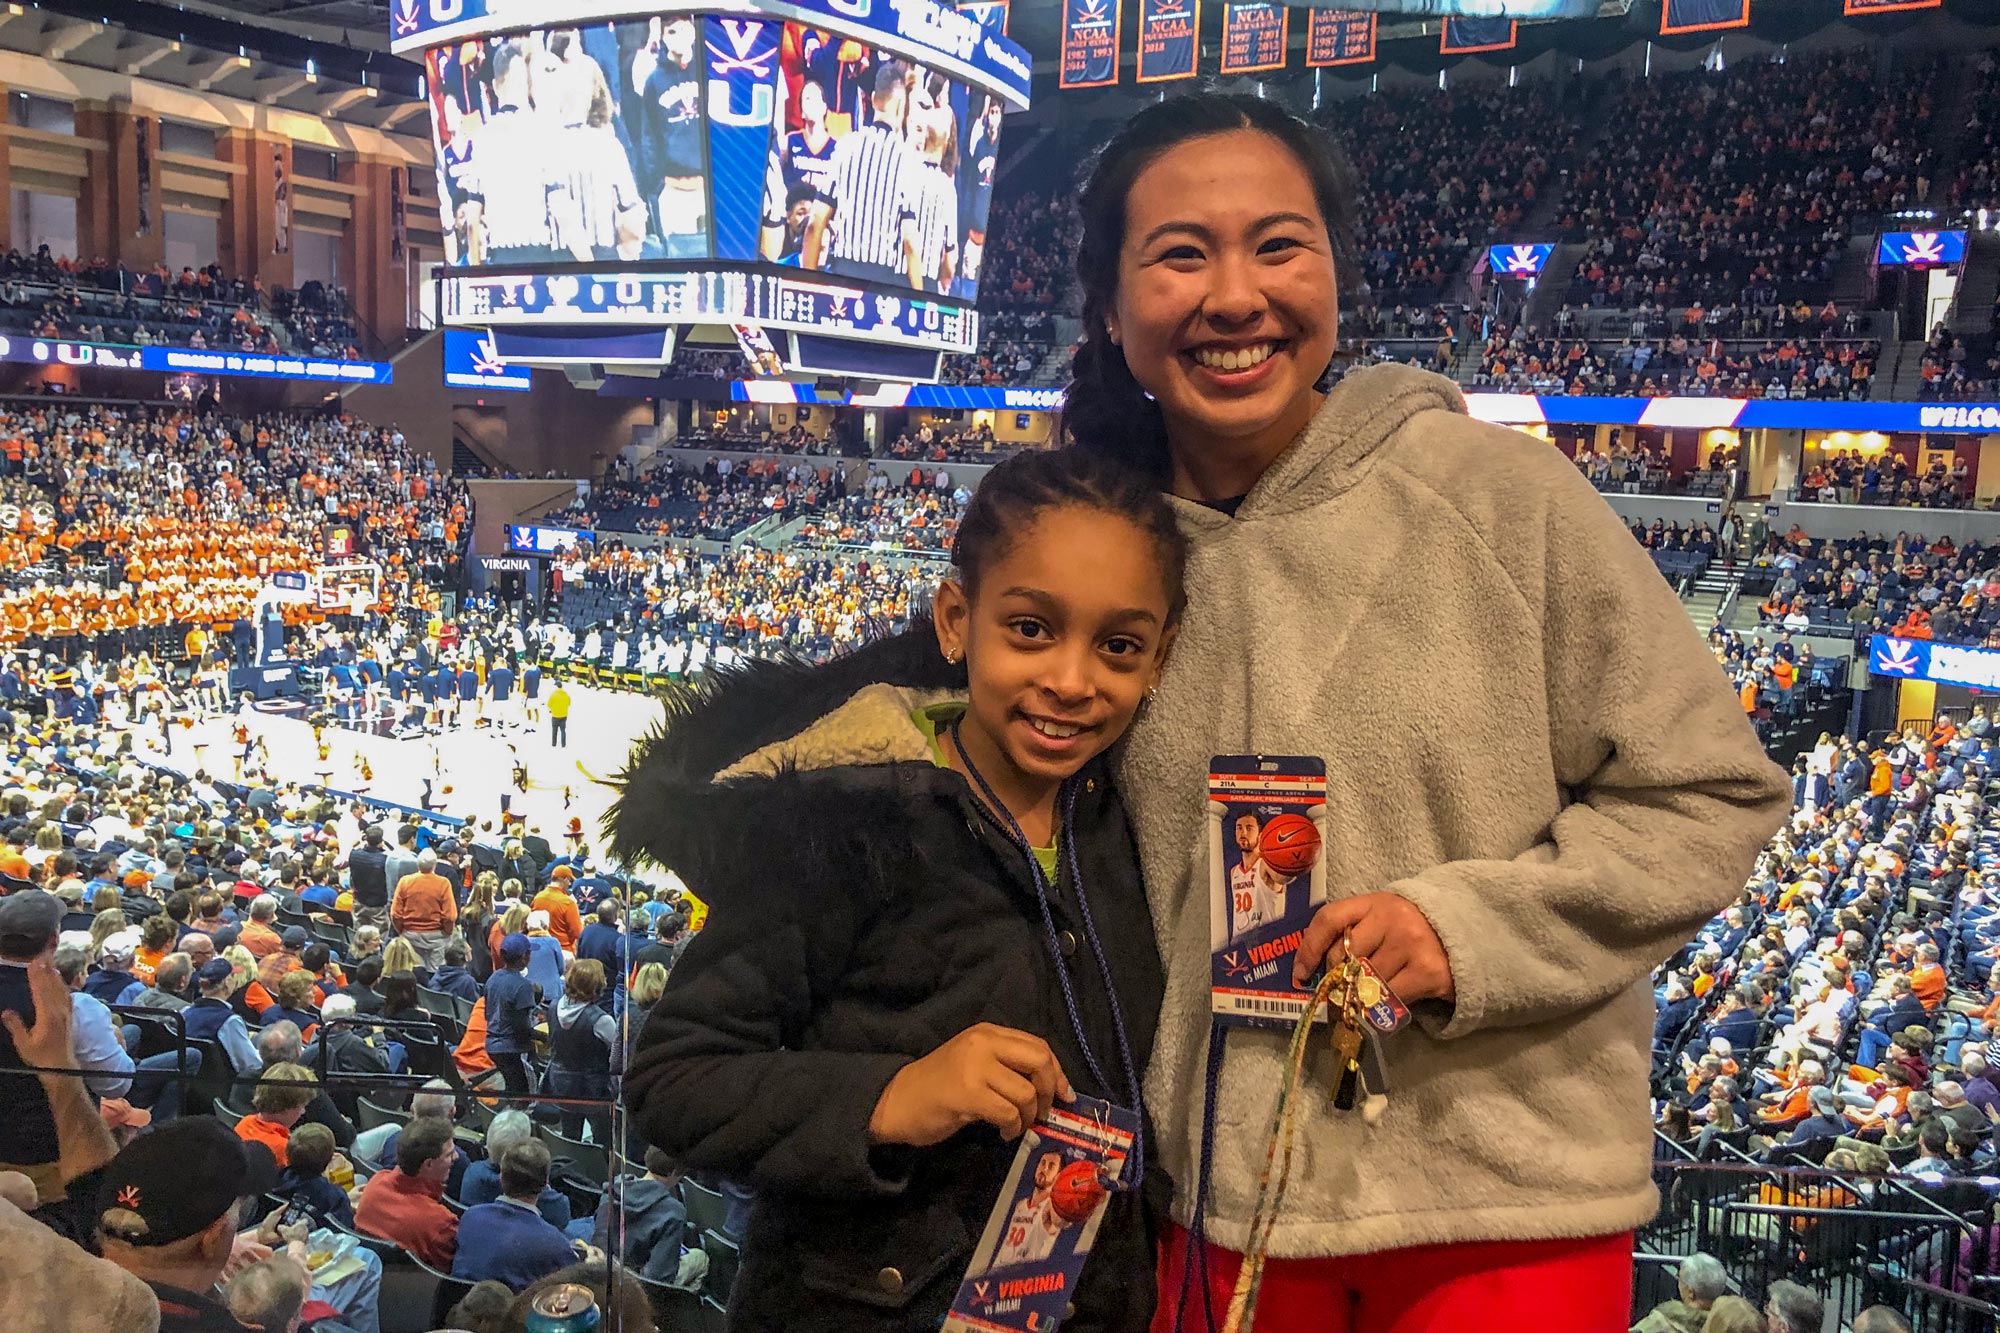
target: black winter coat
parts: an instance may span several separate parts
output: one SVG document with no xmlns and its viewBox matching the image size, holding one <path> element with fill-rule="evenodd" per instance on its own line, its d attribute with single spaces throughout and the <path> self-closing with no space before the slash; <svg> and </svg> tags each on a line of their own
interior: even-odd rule
<svg viewBox="0 0 2000 1333">
<path fill-rule="evenodd" d="M 624 1090 L 645 1137 L 696 1170 L 731 1178 L 757 1192 L 730 1311 L 732 1329 L 932 1333 L 957 1289 L 1016 1149 L 989 1126 L 972 1126 L 933 1148 L 870 1147 L 866 1126 L 883 1089 L 903 1066 L 980 1021 L 1026 1030 L 1047 1039 L 1074 1088 L 1129 1103 L 1105 987 L 1088 945 L 1067 870 L 1051 898 L 1058 942 L 1048 942 L 1027 860 L 956 772 L 934 766 L 910 710 L 964 691 L 964 671 L 944 664 L 926 627 L 818 667 L 756 663 L 668 703 L 669 722 L 640 746 L 607 824 L 614 856 L 671 866 L 711 910 L 646 1023 Z M 1091 912 L 1115 982 L 1136 1069 L 1144 1076 L 1164 981 L 1126 815 L 1099 760 L 1079 774 L 1073 830 Z M 1144 1192 L 1116 1194 L 1073 1297 L 1072 1333 L 1146 1329 L 1153 1303 L 1153 1225 L 1172 1189 L 1150 1168 Z M 1112 1086 L 1098 1086 L 1073 1035 L 1055 969 L 1067 969 L 1090 1045 Z"/>
</svg>

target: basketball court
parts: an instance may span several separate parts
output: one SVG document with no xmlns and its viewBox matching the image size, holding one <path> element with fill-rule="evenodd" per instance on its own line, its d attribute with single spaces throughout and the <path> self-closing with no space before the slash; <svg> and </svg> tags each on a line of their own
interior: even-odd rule
<svg viewBox="0 0 2000 1333">
<path fill-rule="evenodd" d="M 536 726 L 488 727 L 454 726 L 440 734 L 404 739 L 328 725 L 316 742 L 313 727 L 295 710 L 252 711 L 249 724 L 254 740 L 261 737 L 269 753 L 268 771 L 278 780 L 309 783 L 415 807 L 422 806 L 426 778 L 438 813 L 499 825 L 502 795 L 512 795 L 511 808 L 561 851 L 569 819 L 581 818 L 588 842 L 595 847 L 599 822 L 616 794 L 600 780 L 622 770 L 634 742 L 662 717 L 660 705 L 649 696 L 570 684 L 569 744 L 561 750 L 550 745 L 547 717 Z M 202 718 L 190 729 L 176 729 L 172 755 L 163 754 L 156 727 L 141 728 L 137 743 L 148 760 L 186 774 L 203 767 L 212 777 L 233 778 L 239 746 L 232 739 L 233 715 Z M 527 792 L 513 787 L 516 762 L 527 766 Z M 543 713 L 552 681 L 543 688 Z M 520 718 L 518 697 L 511 716 Z"/>
</svg>

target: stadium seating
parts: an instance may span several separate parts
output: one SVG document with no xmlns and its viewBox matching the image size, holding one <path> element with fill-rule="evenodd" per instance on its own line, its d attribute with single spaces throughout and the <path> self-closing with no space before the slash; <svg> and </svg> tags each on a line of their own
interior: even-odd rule
<svg viewBox="0 0 2000 1333">
<path fill-rule="evenodd" d="M 0 260 L 0 328 L 45 337 L 143 345 L 159 345 L 356 359 L 362 354 L 344 293 L 317 282 L 267 292 L 260 283 L 227 278 L 216 265 L 173 273 L 164 268 L 144 273 L 52 256 L 45 245 L 31 256 L 12 250 Z"/>
</svg>

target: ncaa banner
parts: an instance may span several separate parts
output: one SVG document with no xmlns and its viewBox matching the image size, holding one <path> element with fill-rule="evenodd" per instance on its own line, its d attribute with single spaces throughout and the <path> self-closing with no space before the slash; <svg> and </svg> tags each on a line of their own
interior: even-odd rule
<svg viewBox="0 0 2000 1333">
<path fill-rule="evenodd" d="M 1137 75 L 1138 83 L 1153 83 L 1194 77 L 1197 73 L 1197 52 L 1200 27 L 1200 0 L 1140 0 Z"/>
<path fill-rule="evenodd" d="M 1313 8 L 1309 13 L 1306 62 L 1309 67 L 1327 67 L 1372 62 L 1376 57 L 1377 15 L 1373 13 L 1357 13 Z"/>
<path fill-rule="evenodd" d="M 775 89 L 781 24 L 762 20 L 712 15 L 706 18 L 708 130 L 715 254 L 716 259 L 748 261 L 759 258 L 759 243 L 776 105 Z"/>
<path fill-rule="evenodd" d="M 1518 25 L 1515 20 L 1504 18 L 1459 18 L 1444 18 L 1440 36 L 1440 54 L 1455 55 L 1510 49 L 1516 45 Z"/>
<path fill-rule="evenodd" d="M 1671 35 L 1746 27 L 1750 21 L 1750 0 L 1664 0 L 1660 33 L 1664 35 Z"/>
<path fill-rule="evenodd" d="M 1003 36 L 1007 32 L 1009 13 L 1009 0 L 963 0 L 957 6 L 958 12 L 973 17 L 985 31 Z"/>
<path fill-rule="evenodd" d="M 1850 18 L 1897 11 L 1929 9 L 1942 7 L 1943 0 L 1844 0 L 1844 16 Z"/>
<path fill-rule="evenodd" d="M 1066 89 L 1089 88 L 1117 83 L 1121 23 L 1120 0 L 1063 0 L 1059 87 Z"/>
<path fill-rule="evenodd" d="M 1224 75 L 1246 74 L 1283 68 L 1287 57 L 1289 7 L 1252 0 L 1247 3 L 1225 3 L 1223 9 L 1223 33 L 1220 73 Z"/>
</svg>

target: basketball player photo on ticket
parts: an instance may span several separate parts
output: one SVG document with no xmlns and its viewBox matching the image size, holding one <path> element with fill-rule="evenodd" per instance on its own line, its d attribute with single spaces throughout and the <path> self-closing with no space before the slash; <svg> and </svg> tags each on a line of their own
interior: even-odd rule
<svg viewBox="0 0 2000 1333">
<path fill-rule="evenodd" d="M 1319 758 L 1222 754 L 1210 760 L 1207 795 L 1211 912 L 1212 1012 L 1225 1023 L 1290 1028 L 1304 1010 L 1308 995 L 1292 986 L 1293 960 L 1306 926 L 1327 897 L 1322 849 L 1326 830 L 1325 765 Z"/>
<path fill-rule="evenodd" d="M 1071 1102 L 1054 1106 L 1026 1131 L 957 1295 L 942 1326 L 942 1333 L 1051 1333 L 1058 1327 L 1098 1230 L 1110 1192 L 1117 1188 L 1139 1124 L 1134 1113 L 1108 1102 L 1078 1094 Z"/>
</svg>

